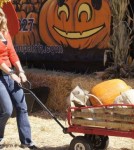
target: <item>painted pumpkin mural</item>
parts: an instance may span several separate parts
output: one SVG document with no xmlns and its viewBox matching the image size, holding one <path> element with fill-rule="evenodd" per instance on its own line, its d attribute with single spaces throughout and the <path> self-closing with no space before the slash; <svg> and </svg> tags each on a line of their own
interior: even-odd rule
<svg viewBox="0 0 134 150">
<path fill-rule="evenodd" d="M 81 49 L 88 49 L 96 47 L 97 48 L 107 48 L 109 39 L 110 32 L 111 14 L 109 5 L 108 0 L 79 0 L 81 1 L 75 0 L 66 0 L 64 4 L 60 7 L 58 5 L 56 0 L 47 0 L 42 7 L 40 11 L 39 18 L 39 33 L 42 40 L 42 41 L 48 45 L 62 45 L 66 47 L 69 47 Z"/>
<path fill-rule="evenodd" d="M 96 71 L 100 70 L 104 68 L 103 61 L 104 56 L 104 52 L 108 47 L 110 33 L 111 15 L 110 8 L 108 0 L 12 0 L 12 4 L 13 4 L 19 19 L 20 27 L 18 34 L 13 38 L 13 42 L 16 50 L 21 60 L 25 65 L 29 64 L 33 66 L 41 68 L 41 65 L 47 69 L 52 69 L 69 71 L 84 72 L 95 70 Z"/>
</svg>

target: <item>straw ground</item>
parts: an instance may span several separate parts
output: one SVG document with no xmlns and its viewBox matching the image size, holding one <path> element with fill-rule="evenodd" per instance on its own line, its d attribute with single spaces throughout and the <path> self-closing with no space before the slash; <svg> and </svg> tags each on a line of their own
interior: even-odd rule
<svg viewBox="0 0 134 150">
<path fill-rule="evenodd" d="M 33 69 L 28 70 L 27 69 L 26 72 L 28 79 L 32 84 L 32 87 L 48 86 L 50 89 L 49 97 L 48 97 L 46 105 L 65 127 L 69 126 L 68 125 L 66 118 L 67 99 L 71 90 L 76 86 L 79 85 L 86 90 L 90 91 L 91 87 L 92 87 L 98 83 L 102 82 L 100 75 L 101 73 L 97 74 L 85 75 L 77 74 L 62 72 L 49 71 Z M 32 112 L 34 113 L 29 112 L 29 117 L 32 129 L 32 135 L 33 139 L 40 149 L 45 150 L 67 150 L 72 139 L 71 135 L 65 134 L 64 134 L 62 130 L 58 124 L 54 121 L 46 111 L 42 111 L 41 107 L 37 112 Z M 23 150 L 19 146 L 20 143 L 17 131 L 17 127 L 15 118 L 13 117 L 14 118 L 10 118 L 8 122 L 5 130 L 4 149 L 7 150 Z M 110 137 L 110 141 L 109 145 L 108 150 L 134 150 L 134 139 L 125 138 L 119 137 Z M 124 79 L 127 84 L 134 88 L 134 79 Z"/>
</svg>

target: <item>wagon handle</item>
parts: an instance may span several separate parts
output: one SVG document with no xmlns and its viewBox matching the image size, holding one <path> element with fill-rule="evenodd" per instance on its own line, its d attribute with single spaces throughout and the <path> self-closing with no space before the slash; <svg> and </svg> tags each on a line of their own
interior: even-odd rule
<svg viewBox="0 0 134 150">
<path fill-rule="evenodd" d="M 31 86 L 31 82 L 27 80 L 28 81 L 24 82 L 28 84 L 28 88 L 24 87 L 21 83 L 18 83 L 19 87 L 20 87 L 25 90 L 31 90 L 32 84 Z"/>
<path fill-rule="evenodd" d="M 68 133 L 67 130 L 68 129 L 64 127 L 60 122 L 50 111 L 40 100 L 31 90 L 31 85 L 30 81 L 26 81 L 28 84 L 30 89 L 24 87 L 20 84 L 19 83 L 20 88 L 23 88 L 21 89 L 28 91 L 31 95 L 32 93 L 32 95 L 38 103 L 43 109 L 44 110 L 46 110 L 50 115 L 60 126 L 63 130 L 63 133 L 70 134 L 70 136 L 74 137 L 72 138 L 76 137 L 71 133 Z"/>
</svg>

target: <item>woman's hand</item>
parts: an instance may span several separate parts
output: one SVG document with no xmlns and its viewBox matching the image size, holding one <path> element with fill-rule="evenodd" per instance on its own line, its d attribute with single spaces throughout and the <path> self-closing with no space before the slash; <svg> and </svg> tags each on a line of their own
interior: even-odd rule
<svg viewBox="0 0 134 150">
<path fill-rule="evenodd" d="M 21 82 L 21 80 L 19 76 L 18 76 L 14 73 L 9 76 L 15 81 L 20 84 Z"/>
<path fill-rule="evenodd" d="M 27 79 L 26 75 L 22 72 L 21 73 L 20 71 L 19 76 L 22 82 L 26 82 L 27 80 Z"/>
</svg>

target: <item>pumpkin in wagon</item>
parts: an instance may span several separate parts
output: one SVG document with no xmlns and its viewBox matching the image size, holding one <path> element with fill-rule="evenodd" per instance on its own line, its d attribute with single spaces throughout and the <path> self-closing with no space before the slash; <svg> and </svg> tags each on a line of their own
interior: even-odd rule
<svg viewBox="0 0 134 150">
<path fill-rule="evenodd" d="M 132 88 L 126 84 L 123 80 L 117 79 L 110 79 L 112 80 L 108 80 L 100 83 L 94 86 L 91 90 L 91 94 L 95 95 L 102 103 L 103 104 L 107 105 L 107 104 L 109 105 L 114 103 L 116 97 L 120 95 L 122 91 L 123 92 L 126 91 Z M 91 96 L 90 99 L 90 100 L 93 106 L 94 105 L 100 105 L 100 103 L 96 98 Z"/>
<path fill-rule="evenodd" d="M 42 40 L 42 41 L 48 45 L 58 45 L 60 44 L 65 46 L 69 46 L 73 48 L 86 49 L 92 48 L 96 46 L 98 48 L 104 48 L 108 47 L 108 45 L 110 30 L 111 15 L 110 8 L 108 1 L 109 0 L 83 0 L 79 1 L 73 0 L 69 0 L 65 1 L 63 5 L 61 6 L 58 5 L 57 1 L 53 0 L 49 0 L 44 3 L 44 4 L 41 9 L 39 16 L 39 33 Z"/>
</svg>

